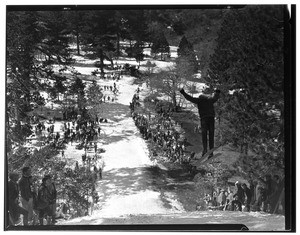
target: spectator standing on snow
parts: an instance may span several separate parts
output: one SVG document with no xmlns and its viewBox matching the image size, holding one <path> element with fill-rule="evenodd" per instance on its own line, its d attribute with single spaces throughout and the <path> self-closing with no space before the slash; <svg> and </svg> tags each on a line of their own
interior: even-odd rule
<svg viewBox="0 0 300 235">
<path fill-rule="evenodd" d="M 74 170 L 78 172 L 79 170 L 79 164 L 77 160 L 75 164 L 75 169 Z"/>
<path fill-rule="evenodd" d="M 229 187 L 227 193 L 226 202 L 224 208 L 224 210 L 231 210 L 232 208 L 231 209 L 232 205 L 232 201 L 234 200 L 233 195 L 233 193 L 230 189 Z"/>
<path fill-rule="evenodd" d="M 242 211 L 242 204 L 244 200 L 245 196 L 244 198 L 244 192 L 239 181 L 238 180 L 235 184 L 236 188 L 236 191 L 234 195 L 233 196 L 234 200 L 232 202 L 232 210 L 236 209 L 235 208 L 235 204 L 236 205 L 238 206 L 238 210 L 241 211 Z"/>
<path fill-rule="evenodd" d="M 218 196 L 218 205 L 221 206 L 225 205 L 226 201 L 225 189 L 224 191 L 223 188 Z"/>
<path fill-rule="evenodd" d="M 212 95 L 207 95 L 201 94 L 198 98 L 194 97 L 191 96 L 184 91 L 184 89 L 181 89 L 180 92 L 187 100 L 195 104 L 197 104 L 199 115 L 201 120 L 202 142 L 203 146 L 203 150 L 202 155 L 204 155 L 207 151 L 208 150 L 207 145 L 207 136 L 209 133 L 209 147 L 210 149 L 214 148 L 214 141 L 215 121 L 215 117 L 214 104 L 220 97 L 220 90 L 215 90 L 214 94 Z M 214 156 L 210 153 L 210 157 Z"/>
<path fill-rule="evenodd" d="M 44 178 L 50 179 L 50 183 L 51 182 L 48 186 L 47 184 L 47 188 L 49 192 L 49 205 L 51 212 L 52 210 L 51 216 L 52 214 L 52 224 L 55 224 L 55 220 L 56 206 L 57 191 L 56 188 L 53 178 L 52 179 L 51 175 L 45 175 Z"/>
<path fill-rule="evenodd" d="M 253 205 L 255 202 L 256 197 L 255 192 L 255 190 L 257 182 L 252 180 L 249 181 L 250 185 L 249 189 L 250 189 L 252 197 L 250 204 Z"/>
<path fill-rule="evenodd" d="M 26 226 L 28 225 L 28 211 L 23 208 L 19 206 L 19 187 L 17 182 L 19 178 L 19 174 L 17 172 L 13 172 L 9 174 L 10 181 L 9 179 L 8 184 L 8 207 L 10 219 L 10 225 L 14 225 L 16 221 L 18 221 L 20 213 L 21 214 L 23 215 L 23 225 Z"/>
<path fill-rule="evenodd" d="M 250 204 L 252 199 L 252 195 L 251 191 L 244 182 L 242 185 L 243 192 L 244 190 L 245 199 L 244 203 L 246 208 L 246 211 L 249 212 L 250 210 Z"/>
<path fill-rule="evenodd" d="M 82 157 L 82 161 L 84 165 L 86 161 L 86 154 L 83 154 Z"/>
<path fill-rule="evenodd" d="M 22 170 L 22 176 L 18 183 L 19 185 L 20 192 L 21 196 L 20 201 L 21 199 L 22 206 L 24 209 L 28 211 L 28 221 L 31 221 L 33 217 L 33 194 L 31 190 L 30 182 L 31 170 L 29 167 L 24 167 Z"/>
<path fill-rule="evenodd" d="M 255 210 L 260 211 L 260 210 L 264 210 L 264 203 L 266 199 L 266 195 L 265 190 L 266 187 L 263 181 L 259 179 L 257 179 L 258 182 L 256 186 L 255 192 L 256 196 L 256 200 L 254 204 L 255 208 Z"/>
<path fill-rule="evenodd" d="M 97 143 L 95 141 L 94 146 L 94 150 L 96 154 L 97 152 Z"/>
<path fill-rule="evenodd" d="M 270 210 L 273 211 L 276 205 L 278 200 L 278 196 L 280 195 L 282 189 L 280 187 L 280 179 L 278 175 L 274 175 L 272 181 L 272 186 L 271 184 L 272 190 L 272 192 L 270 196 L 269 194 L 268 202 L 270 206 Z"/>
<path fill-rule="evenodd" d="M 102 176 L 103 169 L 105 164 L 103 159 L 101 157 L 97 162 L 97 167 L 96 165 L 99 174 L 99 178 L 102 179 L 103 175 Z"/>
<path fill-rule="evenodd" d="M 35 180 L 31 175 L 29 178 L 29 181 L 33 197 L 33 219 L 32 223 L 33 225 L 37 224 L 37 220 L 36 222 L 37 216 L 35 215 L 38 215 L 37 206 L 37 191 L 35 185 Z"/>
<path fill-rule="evenodd" d="M 52 208 L 50 207 L 51 201 L 51 197 L 52 199 L 50 192 L 48 188 L 52 183 L 50 178 L 49 177 L 45 177 L 42 179 L 42 183 L 38 190 L 37 207 L 39 211 L 39 219 L 40 225 L 44 225 L 43 221 L 45 217 L 46 218 L 48 222 L 48 216 L 51 216 L 52 218 Z"/>
<path fill-rule="evenodd" d="M 271 175 L 267 174 L 264 178 L 260 178 L 260 181 L 263 182 L 264 186 L 265 184 L 265 194 L 267 200 L 270 194 L 271 195 L 273 191 L 272 184 L 273 186 L 273 181 L 271 177 Z"/>
</svg>

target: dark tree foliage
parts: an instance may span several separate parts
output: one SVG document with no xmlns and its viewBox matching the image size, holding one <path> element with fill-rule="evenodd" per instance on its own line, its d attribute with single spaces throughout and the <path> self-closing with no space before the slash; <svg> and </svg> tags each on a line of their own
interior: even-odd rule
<svg viewBox="0 0 300 235">
<path fill-rule="evenodd" d="M 82 30 L 82 41 L 85 46 L 85 51 L 93 51 L 92 58 L 99 58 L 100 60 L 99 66 L 102 74 L 104 74 L 104 60 L 106 59 L 110 61 L 112 60 L 111 53 L 116 51 L 115 44 L 116 42 L 115 25 L 111 16 L 111 12 L 106 10 L 101 10 L 97 11 L 89 11 L 85 13 L 84 20 L 85 24 Z"/>
<path fill-rule="evenodd" d="M 122 20 L 124 23 L 123 31 L 124 33 L 123 35 L 125 39 L 133 40 L 137 41 L 144 42 L 148 41 L 149 35 L 147 29 L 147 25 L 148 23 L 146 15 L 146 10 L 127 10 L 125 11 L 120 11 L 122 15 Z"/>
<path fill-rule="evenodd" d="M 77 75 L 75 78 L 75 79 L 70 85 L 68 89 L 70 95 L 76 95 L 77 97 L 77 104 L 79 109 L 83 108 L 84 107 L 85 99 L 84 100 L 85 93 L 84 88 L 85 90 L 85 85 L 82 81 Z"/>
<path fill-rule="evenodd" d="M 19 141 L 24 140 L 26 136 L 30 133 L 30 130 L 25 130 L 27 126 L 23 124 L 28 122 L 27 112 L 31 111 L 35 106 L 41 104 L 41 98 L 37 96 L 36 91 L 41 88 L 40 78 L 44 77 L 52 79 L 54 73 L 52 66 L 54 64 L 68 65 L 71 61 L 69 55 L 67 31 L 66 33 L 62 13 L 58 12 L 43 12 L 9 11 L 7 14 L 7 32 L 6 43 L 7 55 L 6 59 L 7 63 L 7 85 L 6 96 L 7 102 L 6 117 L 7 131 L 11 133 L 7 137 L 7 141 L 11 143 L 10 137 L 19 136 Z M 20 132 L 17 130 L 24 130 Z"/>
<path fill-rule="evenodd" d="M 52 97 L 57 98 L 58 98 L 59 101 L 59 94 L 63 94 L 67 89 L 67 88 L 64 84 L 63 82 L 67 79 L 64 77 L 59 76 L 55 75 L 53 76 L 55 80 L 54 85 L 50 90 L 50 92 L 52 96 Z"/>
<path fill-rule="evenodd" d="M 143 53 L 143 43 L 139 42 L 135 43 L 135 44 L 133 48 L 133 55 L 136 60 L 139 64 L 138 68 L 139 70 L 140 62 L 144 60 L 144 56 L 145 56 Z"/>
<path fill-rule="evenodd" d="M 26 112 L 30 111 L 30 92 L 35 88 L 31 81 L 30 75 L 33 70 L 35 45 L 40 41 L 38 35 L 36 28 L 34 26 L 37 20 L 35 15 L 31 13 L 19 12 L 17 13 L 8 13 L 7 20 L 8 21 L 7 28 L 7 62 L 8 66 L 7 73 L 7 113 L 7 122 L 9 122 L 9 126 L 15 125 L 20 126 L 22 121 L 26 116 Z"/>
<path fill-rule="evenodd" d="M 68 32 L 70 32 L 71 35 L 75 36 L 76 40 L 76 46 L 77 54 L 80 55 L 81 34 L 84 24 L 84 18 L 85 12 L 77 10 L 73 10 L 75 11 L 67 11 L 65 12 L 65 16 L 67 24 L 67 28 Z"/>
<path fill-rule="evenodd" d="M 188 41 L 186 37 L 184 36 L 183 36 L 179 44 L 177 52 L 179 57 L 182 56 L 187 56 L 192 52 L 193 54 L 193 47 L 191 43 L 189 42 Z"/>
<path fill-rule="evenodd" d="M 196 59 L 196 55 L 193 49 L 193 45 L 189 42 L 185 36 L 183 36 L 179 44 L 177 52 L 178 54 L 178 60 L 181 61 L 186 61 L 189 65 L 193 72 L 197 72 L 198 70 L 198 63 Z"/>
<path fill-rule="evenodd" d="M 283 7 L 279 6 L 248 6 L 244 8 L 236 10 L 231 10 L 224 20 L 217 41 L 217 46 L 215 52 L 211 58 L 209 69 L 209 84 L 215 87 L 219 87 L 225 94 L 219 107 L 221 118 L 226 124 L 226 128 L 222 130 L 227 141 L 233 143 L 241 149 L 243 156 L 238 164 L 241 168 L 245 175 L 249 177 L 249 172 L 256 176 L 274 172 L 278 174 L 282 173 L 284 169 L 283 115 L 284 109 L 284 94 L 283 90 L 284 74 L 284 42 Z M 226 94 L 231 90 L 231 95 Z"/>
<path fill-rule="evenodd" d="M 87 92 L 87 104 L 93 107 L 95 107 L 101 104 L 102 102 L 103 92 L 102 94 L 101 87 L 95 82 L 93 82 L 92 85 L 89 86 Z M 95 112 L 96 113 L 98 110 L 95 111 Z"/>
<path fill-rule="evenodd" d="M 174 31 L 176 35 L 178 35 L 182 36 L 187 29 L 187 25 L 184 24 L 185 17 L 189 18 L 191 14 L 184 15 L 184 10 L 180 9 L 158 9 L 154 10 L 151 10 L 147 11 L 147 17 L 150 23 L 151 22 L 159 22 L 166 29 L 167 27 L 172 29 L 172 31 Z"/>
<path fill-rule="evenodd" d="M 119 57 L 121 54 L 121 50 L 120 43 L 121 39 L 127 38 L 126 37 L 127 33 L 127 29 L 126 20 L 124 16 L 125 15 L 124 11 L 119 10 L 115 10 L 112 14 L 113 20 L 113 24 L 115 29 L 116 37 L 116 57 Z"/>
<path fill-rule="evenodd" d="M 214 51 L 216 43 L 217 34 L 219 30 L 224 17 L 230 9 L 183 9 L 177 12 L 174 12 L 173 17 L 173 24 L 172 28 L 176 31 L 178 35 L 184 35 L 193 46 L 194 51 L 197 57 L 199 69 L 201 70 L 201 76 L 206 78 L 207 73 L 209 57 Z"/>
<path fill-rule="evenodd" d="M 51 65 L 55 63 L 57 64 L 68 65 L 72 62 L 70 55 L 69 40 L 70 42 L 68 26 L 64 13 L 59 11 L 46 11 L 44 12 L 37 12 L 39 18 L 37 23 L 39 27 L 39 32 L 42 39 L 38 46 L 39 50 L 49 58 L 45 62 L 46 65 Z"/>
<path fill-rule="evenodd" d="M 170 49 L 169 44 L 164 35 L 165 34 L 160 33 L 156 32 L 158 33 L 153 38 L 153 43 L 151 47 L 152 54 L 153 53 L 155 54 L 160 53 L 161 55 L 161 61 L 163 58 L 163 54 L 168 54 L 170 53 Z"/>
</svg>

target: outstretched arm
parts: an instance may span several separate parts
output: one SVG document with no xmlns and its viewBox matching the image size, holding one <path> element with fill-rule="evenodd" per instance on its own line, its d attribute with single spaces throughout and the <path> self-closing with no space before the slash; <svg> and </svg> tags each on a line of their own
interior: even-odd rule
<svg viewBox="0 0 300 235">
<path fill-rule="evenodd" d="M 191 96 L 187 94 L 184 90 L 185 89 L 181 89 L 180 92 L 185 98 L 186 99 L 191 102 L 197 104 L 199 100 L 200 99 Z"/>
<path fill-rule="evenodd" d="M 214 103 L 219 100 L 221 91 L 220 90 L 216 90 L 212 98 L 213 103 Z"/>
</svg>

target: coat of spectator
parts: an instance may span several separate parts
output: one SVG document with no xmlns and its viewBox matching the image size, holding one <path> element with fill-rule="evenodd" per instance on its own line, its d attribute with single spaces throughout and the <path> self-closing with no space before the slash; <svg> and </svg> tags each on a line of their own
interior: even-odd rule
<svg viewBox="0 0 300 235">
<path fill-rule="evenodd" d="M 22 176 L 18 183 L 19 185 L 20 192 L 21 196 L 20 199 L 23 208 L 28 211 L 28 221 L 31 221 L 33 218 L 33 195 L 30 184 L 31 171 L 30 167 L 24 167 L 22 170 Z"/>
<path fill-rule="evenodd" d="M 19 201 L 19 187 L 17 182 L 19 179 L 19 175 L 17 172 L 13 172 L 9 174 L 8 189 L 8 207 L 10 219 L 10 225 L 15 225 L 19 218 L 19 215 L 22 214 L 23 216 L 23 225 L 26 226 L 28 225 L 28 211 L 21 207 L 20 208 Z"/>
</svg>

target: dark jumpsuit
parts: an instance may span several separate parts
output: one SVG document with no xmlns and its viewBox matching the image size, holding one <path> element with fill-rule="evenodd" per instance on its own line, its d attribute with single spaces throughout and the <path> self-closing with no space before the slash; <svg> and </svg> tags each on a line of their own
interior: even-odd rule
<svg viewBox="0 0 300 235">
<path fill-rule="evenodd" d="M 214 148 L 214 138 L 215 122 L 215 118 L 214 103 L 220 98 L 216 96 L 205 95 L 201 95 L 197 98 L 189 95 L 183 90 L 180 91 L 187 100 L 195 104 L 197 104 L 199 114 L 201 121 L 202 140 L 203 146 L 203 156 L 207 151 L 207 136 L 209 133 L 209 147 L 210 149 Z"/>
</svg>

